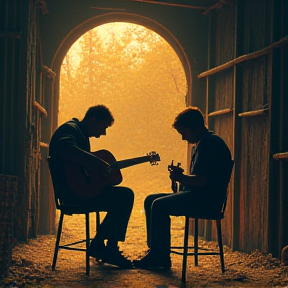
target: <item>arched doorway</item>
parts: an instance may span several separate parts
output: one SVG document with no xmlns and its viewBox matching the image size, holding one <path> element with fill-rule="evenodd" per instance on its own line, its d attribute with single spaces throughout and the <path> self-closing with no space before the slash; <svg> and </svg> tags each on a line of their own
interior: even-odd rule
<svg viewBox="0 0 288 288">
<path fill-rule="evenodd" d="M 151 19 L 131 13 L 113 12 L 94 17 L 82 23 L 76 27 L 65 37 L 55 53 L 54 57 L 51 64 L 51 69 L 56 73 L 55 94 L 54 96 L 57 100 L 59 96 L 59 74 L 61 66 L 63 59 L 73 43 L 81 36 L 91 29 L 98 26 L 106 23 L 117 22 L 125 22 L 137 24 L 141 25 L 155 32 L 165 39 L 172 47 L 175 51 L 179 58 L 183 66 L 185 73 L 187 81 L 187 102 L 189 103 L 191 98 L 191 94 L 192 80 L 190 63 L 186 54 L 183 49 L 181 45 L 174 35 L 163 26 L 159 23 Z"/>
</svg>

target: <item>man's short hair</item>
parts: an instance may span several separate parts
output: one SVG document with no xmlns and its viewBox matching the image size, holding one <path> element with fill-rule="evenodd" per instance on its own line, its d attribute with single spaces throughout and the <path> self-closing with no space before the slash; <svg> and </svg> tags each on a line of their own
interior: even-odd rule
<svg viewBox="0 0 288 288">
<path fill-rule="evenodd" d="M 196 128 L 206 127 L 205 126 L 205 122 L 204 117 L 200 109 L 196 107 L 189 107 L 177 115 L 172 126 L 172 127 L 176 129 L 180 127 L 190 128 L 192 130 Z"/>
<path fill-rule="evenodd" d="M 110 122 L 110 126 L 114 123 L 114 119 L 111 112 L 110 111 L 105 105 L 95 105 L 97 106 L 93 106 L 88 109 L 83 119 L 83 121 L 89 120 L 94 117 L 96 121 L 101 121 L 103 120 L 108 122 L 109 124 Z"/>
</svg>

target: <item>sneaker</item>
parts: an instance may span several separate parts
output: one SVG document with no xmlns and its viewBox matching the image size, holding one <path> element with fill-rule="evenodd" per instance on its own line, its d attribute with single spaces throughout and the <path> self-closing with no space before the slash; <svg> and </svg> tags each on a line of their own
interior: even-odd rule
<svg viewBox="0 0 288 288">
<path fill-rule="evenodd" d="M 122 251 L 119 251 L 118 247 L 113 249 L 106 247 L 105 252 L 102 258 L 102 262 L 108 264 L 116 266 L 121 269 L 129 269 L 133 268 L 132 262 L 126 258 L 122 255 Z"/>
<path fill-rule="evenodd" d="M 155 254 L 150 250 L 142 259 L 138 260 L 133 260 L 133 263 L 134 267 L 138 268 L 147 269 L 152 269 L 159 268 L 168 269 L 172 267 L 170 255 L 164 256 L 165 257 L 161 256 L 161 257 Z"/>
<path fill-rule="evenodd" d="M 91 242 L 88 252 L 89 254 L 89 256 L 94 257 L 98 262 L 102 260 L 104 256 L 106 247 L 104 243 L 104 242 L 93 239 Z"/>
</svg>

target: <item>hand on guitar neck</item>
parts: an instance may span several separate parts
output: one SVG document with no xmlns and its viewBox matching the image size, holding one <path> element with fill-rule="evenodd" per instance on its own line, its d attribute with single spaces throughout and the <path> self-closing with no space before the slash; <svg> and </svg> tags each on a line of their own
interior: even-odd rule
<svg viewBox="0 0 288 288">
<path fill-rule="evenodd" d="M 177 166 L 174 165 L 174 161 L 173 159 L 170 165 L 168 165 L 168 171 L 170 172 L 170 176 L 169 176 L 171 180 L 171 188 L 173 192 L 173 193 L 177 193 L 179 189 L 177 181 L 178 178 L 182 173 L 183 175 L 184 169 L 180 167 L 181 165 L 182 164 L 178 162 Z"/>
</svg>

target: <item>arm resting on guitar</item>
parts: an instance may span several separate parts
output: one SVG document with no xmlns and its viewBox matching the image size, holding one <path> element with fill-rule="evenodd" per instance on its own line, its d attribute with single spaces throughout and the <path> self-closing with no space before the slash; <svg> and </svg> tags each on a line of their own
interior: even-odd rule
<svg viewBox="0 0 288 288">
<path fill-rule="evenodd" d="M 109 163 L 106 162 L 91 153 L 84 150 L 75 145 L 74 140 L 69 137 L 63 137 L 59 142 L 58 149 L 58 153 L 65 159 L 72 162 L 88 168 L 92 169 L 96 167 L 102 168 L 104 169 L 110 166 Z"/>
<path fill-rule="evenodd" d="M 202 174 L 200 175 L 194 175 L 196 174 L 190 175 L 186 175 L 182 173 L 177 173 L 171 172 L 170 175 L 170 179 L 174 181 L 180 182 L 180 183 L 185 186 L 204 187 L 206 184 L 207 186 L 208 179 L 207 175 Z"/>
</svg>

